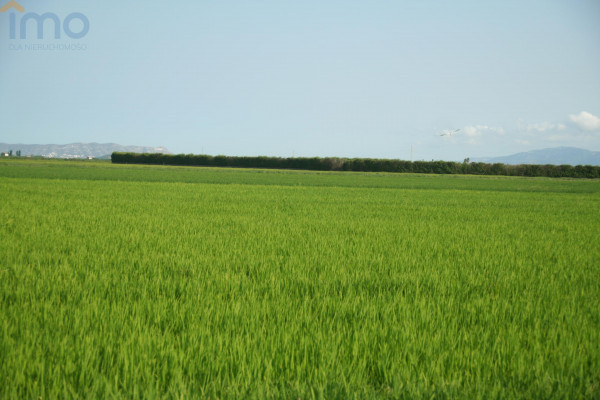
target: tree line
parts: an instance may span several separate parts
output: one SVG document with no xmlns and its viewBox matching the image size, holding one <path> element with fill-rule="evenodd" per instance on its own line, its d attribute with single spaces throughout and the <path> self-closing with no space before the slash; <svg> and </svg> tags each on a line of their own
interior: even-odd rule
<svg viewBox="0 0 600 400">
<path fill-rule="evenodd" d="M 447 174 L 496 175 L 511 176 L 546 177 L 581 178 L 600 178 L 600 167 L 587 165 L 540 165 L 530 164 L 512 165 L 496 163 L 467 162 L 435 161 L 408 161 L 393 159 L 343 158 L 328 157 L 324 158 L 315 157 L 309 158 L 286 158 L 261 156 L 253 157 L 240 157 L 219 155 L 215 156 L 206 155 L 146 153 L 114 152 L 111 156 L 112 163 L 125 164 L 145 164 L 185 166 L 233 167 L 242 168 L 288 169 L 324 171 L 352 171 L 375 172 L 416 173 Z"/>
</svg>

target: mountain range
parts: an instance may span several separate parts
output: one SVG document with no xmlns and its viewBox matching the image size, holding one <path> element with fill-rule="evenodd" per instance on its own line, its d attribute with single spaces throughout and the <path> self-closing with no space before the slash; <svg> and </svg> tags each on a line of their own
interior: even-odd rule
<svg viewBox="0 0 600 400">
<path fill-rule="evenodd" d="M 554 148 L 549 148 L 518 153 L 506 156 L 486 158 L 471 158 L 472 162 L 498 163 L 518 165 L 519 164 L 533 164 L 574 165 L 593 165 L 600 166 L 600 152 L 586 150 L 584 149 L 569 147 L 558 147 Z"/>
<path fill-rule="evenodd" d="M 116 151 L 123 152 L 150 153 L 158 153 L 171 154 L 169 150 L 164 147 L 130 146 L 125 146 L 113 143 L 104 144 L 96 143 L 75 143 L 62 145 L 52 144 L 41 145 L 37 144 L 14 144 L 0 143 L 0 152 L 8 152 L 12 150 L 14 155 L 19 149 L 22 156 L 41 156 L 51 158 L 86 158 L 90 157 L 97 158 L 109 158 L 112 153 Z"/>
</svg>

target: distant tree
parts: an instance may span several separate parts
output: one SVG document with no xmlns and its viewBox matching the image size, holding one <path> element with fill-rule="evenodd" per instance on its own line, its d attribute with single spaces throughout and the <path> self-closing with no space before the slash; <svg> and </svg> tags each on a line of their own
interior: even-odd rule
<svg viewBox="0 0 600 400">
<path fill-rule="evenodd" d="M 17 150 L 16 152 L 16 156 L 19 157 L 21 156 L 21 150 Z"/>
<path fill-rule="evenodd" d="M 13 149 L 9 150 L 9 156 L 12 156 L 13 154 L 13 150 L 11 150 Z"/>
<path fill-rule="evenodd" d="M 550 165 L 508 165 L 499 163 L 491 164 L 476 162 L 471 163 L 469 158 L 464 159 L 464 163 L 439 161 L 418 161 L 412 162 L 399 160 L 377 159 L 344 159 L 332 157 L 328 158 L 284 158 L 260 156 L 256 157 L 239 157 L 184 154 L 173 155 L 163 154 L 150 154 L 113 152 L 111 158 L 113 163 L 118 163 L 178 165 L 191 165 L 233 167 L 321 170 L 367 171 L 403 172 L 424 173 L 526 176 L 570 177 L 583 178 L 600 178 L 600 166 L 578 166 L 574 167 L 567 165 L 558 166 Z"/>
</svg>

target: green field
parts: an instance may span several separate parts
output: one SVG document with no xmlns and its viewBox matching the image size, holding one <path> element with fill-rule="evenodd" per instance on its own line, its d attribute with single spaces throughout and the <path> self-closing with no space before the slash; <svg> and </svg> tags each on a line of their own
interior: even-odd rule
<svg viewBox="0 0 600 400">
<path fill-rule="evenodd" d="M 437 398 L 600 399 L 600 181 L 485 177 L 226 169 L 117 165 L 108 163 L 31 160 L 0 160 L 0 399 L 67 398 Z"/>
</svg>

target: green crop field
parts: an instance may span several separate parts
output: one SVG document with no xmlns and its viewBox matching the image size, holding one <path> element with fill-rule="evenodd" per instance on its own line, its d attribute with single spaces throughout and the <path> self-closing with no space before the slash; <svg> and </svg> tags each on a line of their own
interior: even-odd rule
<svg viewBox="0 0 600 400">
<path fill-rule="evenodd" d="M 191 168 L 41 160 L 0 160 L 0 399 L 75 398 L 332 398 L 600 399 L 600 181 L 485 177 Z"/>
</svg>

